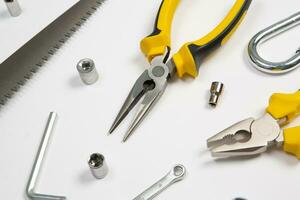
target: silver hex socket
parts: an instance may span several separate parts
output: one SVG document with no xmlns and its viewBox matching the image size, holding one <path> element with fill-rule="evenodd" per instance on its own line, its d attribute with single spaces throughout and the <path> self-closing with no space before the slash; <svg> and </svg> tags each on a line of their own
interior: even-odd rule
<svg viewBox="0 0 300 200">
<path fill-rule="evenodd" d="M 10 14 L 12 15 L 10 16 L 16 17 L 20 15 L 22 11 L 20 5 L 17 0 L 4 0 L 6 4 Z"/>
<path fill-rule="evenodd" d="M 99 76 L 97 71 L 95 67 L 95 64 L 93 60 L 88 58 L 87 58 L 80 60 L 77 65 L 77 69 L 81 78 L 81 79 L 85 84 L 89 85 L 93 84 L 98 81 Z"/>
<path fill-rule="evenodd" d="M 224 84 L 220 82 L 213 82 L 210 89 L 211 96 L 210 94 L 209 104 L 214 107 L 217 106 L 219 98 L 222 93 L 224 88 Z"/>
<path fill-rule="evenodd" d="M 90 169 L 94 177 L 98 179 L 103 179 L 108 173 L 108 167 L 106 163 L 105 157 L 101 154 L 97 153 L 93 153 L 90 157 L 89 161 L 88 162 Z"/>
</svg>

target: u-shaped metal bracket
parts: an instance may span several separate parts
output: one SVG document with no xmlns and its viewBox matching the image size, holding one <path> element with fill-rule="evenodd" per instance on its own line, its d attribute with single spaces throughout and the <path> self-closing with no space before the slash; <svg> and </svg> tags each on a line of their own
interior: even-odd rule
<svg viewBox="0 0 300 200">
<path fill-rule="evenodd" d="M 300 48 L 297 50 L 295 55 L 288 59 L 282 62 L 274 62 L 268 61 L 262 58 L 259 54 L 257 50 L 259 44 L 289 30 L 294 27 L 300 24 L 300 12 L 299 12 L 261 31 L 254 36 L 251 40 L 248 46 L 248 52 L 250 60 L 254 67 L 261 71 L 271 74 L 280 74 L 285 73 L 291 71 L 300 66 Z"/>
</svg>

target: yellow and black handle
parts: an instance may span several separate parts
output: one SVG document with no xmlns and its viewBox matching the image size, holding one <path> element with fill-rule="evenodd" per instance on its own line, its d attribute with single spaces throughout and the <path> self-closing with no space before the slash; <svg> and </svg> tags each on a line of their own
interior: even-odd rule
<svg viewBox="0 0 300 200">
<path fill-rule="evenodd" d="M 164 54 L 166 49 L 170 50 L 171 46 L 171 33 L 173 17 L 180 0 L 163 0 L 160 6 L 155 23 L 154 29 L 152 33 L 141 41 L 141 49 L 142 51 L 148 59 L 150 61 L 155 57 Z"/>
<path fill-rule="evenodd" d="M 228 14 L 218 26 L 208 34 L 202 38 L 196 41 L 186 43 L 173 57 L 172 59 L 176 67 L 178 76 L 182 77 L 186 74 L 196 78 L 199 68 L 202 62 L 211 52 L 224 44 L 234 32 L 242 21 L 252 1 L 253 0 L 237 0 L 236 2 Z M 156 20 L 154 32 L 150 35 L 141 41 L 141 49 L 150 61 L 156 56 L 164 54 L 166 48 L 171 48 L 171 41 L 170 37 L 172 20 L 176 9 L 180 1 L 181 0 L 163 0 Z"/>
</svg>

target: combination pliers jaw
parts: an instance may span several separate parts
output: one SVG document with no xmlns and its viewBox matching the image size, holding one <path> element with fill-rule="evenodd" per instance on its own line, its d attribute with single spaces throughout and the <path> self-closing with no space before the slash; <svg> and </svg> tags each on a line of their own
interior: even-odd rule
<svg viewBox="0 0 300 200">
<path fill-rule="evenodd" d="M 249 118 L 245 120 L 239 122 L 219 133 L 212 137 L 207 140 L 207 145 L 210 149 L 213 157 L 222 157 L 245 156 L 254 155 L 259 154 L 264 152 L 271 146 L 278 145 L 282 145 L 283 141 L 283 133 L 277 120 L 267 113 L 262 117 L 256 120 L 253 118 Z"/>
<path fill-rule="evenodd" d="M 211 152 L 212 156 L 217 157 L 223 157 L 246 156 L 259 154 L 266 151 L 270 147 L 275 147 L 273 146 L 281 147 L 286 152 L 294 155 L 300 159 L 300 126 L 291 128 L 283 129 L 282 127 L 290 122 L 295 118 L 300 115 L 300 91 L 290 94 L 284 94 L 276 93 L 271 96 L 265 115 L 258 119 L 250 118 L 237 123 L 212 137 L 207 140 L 207 145 Z"/>
</svg>

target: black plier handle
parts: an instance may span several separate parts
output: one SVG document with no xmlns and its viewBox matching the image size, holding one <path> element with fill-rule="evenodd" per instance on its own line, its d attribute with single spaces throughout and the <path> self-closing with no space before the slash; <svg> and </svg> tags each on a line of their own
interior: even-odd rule
<svg viewBox="0 0 300 200">
<path fill-rule="evenodd" d="M 226 42 L 234 32 L 242 21 L 252 1 L 253 0 L 237 0 L 228 14 L 218 26 L 205 36 L 198 40 L 184 44 L 178 52 L 172 57 L 173 63 L 174 63 L 179 77 L 183 77 L 183 75 L 187 74 L 193 77 L 197 77 L 199 68 L 204 58 L 208 56 L 214 50 L 226 43 Z M 141 49 L 150 62 L 154 57 L 159 56 L 164 54 L 166 49 L 171 49 L 171 30 L 173 17 L 180 0 L 163 0 L 158 13 L 153 33 L 141 41 Z"/>
</svg>

